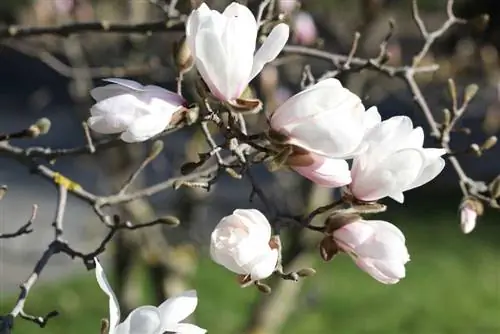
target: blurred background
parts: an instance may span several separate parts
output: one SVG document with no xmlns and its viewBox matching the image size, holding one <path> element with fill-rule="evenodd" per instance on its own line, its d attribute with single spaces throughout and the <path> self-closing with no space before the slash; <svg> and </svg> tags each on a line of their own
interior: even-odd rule
<svg viewBox="0 0 500 334">
<path fill-rule="evenodd" d="M 235 276 L 208 258 L 208 236 L 219 219 L 237 208 L 260 208 L 260 202 L 249 203 L 250 183 L 223 176 L 211 193 L 190 189 L 170 190 L 114 208 L 119 215 L 134 222 L 146 222 L 166 213 L 180 217 L 181 225 L 174 229 L 161 226 L 119 233 L 102 258 L 123 309 L 123 316 L 141 304 L 157 305 L 170 295 L 195 287 L 200 303 L 191 320 L 211 333 L 224 334 L 246 333 L 253 334 L 302 333 L 383 334 L 500 334 L 500 214 L 488 208 L 471 235 L 461 234 L 457 212 L 462 196 L 453 170 L 449 167 L 433 182 L 408 194 L 404 206 L 387 200 L 389 211 L 378 216 L 399 226 L 405 233 L 411 257 L 406 278 L 394 286 L 383 286 L 357 268 L 347 256 L 340 256 L 330 263 L 321 263 L 317 249 L 318 235 L 291 228 L 283 235 L 285 268 L 289 271 L 311 266 L 317 269 L 317 276 L 296 283 L 271 279 L 272 295 L 263 295 L 253 288 L 240 289 Z M 0 132 L 19 131 L 45 116 L 52 121 L 52 131 L 36 140 L 12 141 L 21 146 L 40 145 L 61 148 L 85 144 L 81 122 L 87 118 L 92 100 L 87 92 L 107 77 L 125 77 L 175 90 L 174 44 L 182 38 L 182 31 L 147 35 L 86 33 L 65 38 L 52 36 L 0 40 Z M 446 80 L 453 76 L 461 93 L 467 84 L 476 83 L 481 88 L 459 125 L 472 133 L 454 132 L 451 145 L 459 151 L 500 132 L 500 7 L 497 0 L 462 0 L 455 3 L 456 16 L 471 19 L 470 23 L 452 29 L 438 41 L 423 62 L 440 64 L 438 72 L 416 77 L 437 119 L 450 103 Z M 396 31 L 389 43 L 390 65 L 408 64 L 423 43 L 411 18 L 411 0 L 303 0 L 299 7 L 293 0 L 279 2 L 293 30 L 291 43 L 348 54 L 355 30 L 361 33 L 357 57 L 376 57 L 380 43 L 387 32 L 390 17 L 396 20 Z M 27 277 L 54 234 L 51 228 L 57 198 L 54 187 L 14 161 L 0 157 L 0 184 L 7 184 L 10 189 L 0 203 L 0 232 L 14 231 L 28 220 L 33 203 L 40 205 L 34 233 L 14 239 L 0 240 L 0 314 L 9 313 L 15 302 L 19 283 Z M 29 296 L 25 311 L 39 316 L 56 308 L 61 314 L 42 329 L 25 321 L 17 321 L 14 333 L 86 334 L 99 332 L 100 319 L 108 316 L 107 299 L 97 286 L 93 272 L 87 272 L 80 262 L 62 255 L 53 257 Z M 161 1 L 138 0 L 0 0 L 0 27 L 12 24 L 35 26 L 102 20 L 131 23 L 162 19 Z M 59 158 L 52 167 L 95 193 L 106 194 L 115 191 L 148 153 L 149 144 L 133 144 L 85 156 Z M 377 105 L 384 119 L 397 114 L 408 114 L 416 124 L 427 127 L 403 82 L 372 72 L 343 74 L 339 79 L 364 99 L 366 106 Z M 262 166 L 255 166 L 257 178 L 278 209 L 285 213 L 300 214 L 330 201 L 332 193 L 314 186 L 292 172 L 282 171 L 271 174 Z M 289 58 L 266 68 L 248 92 L 262 99 L 271 110 L 300 89 L 303 66 L 310 63 L 312 73 L 318 76 L 331 67 L 327 62 L 296 57 Z M 196 153 L 208 150 L 200 133 L 189 128 L 164 138 L 165 153 L 154 161 L 134 186 L 139 188 L 179 174 L 181 163 L 196 160 Z M 106 230 L 86 205 L 71 197 L 65 219 L 65 235 L 74 247 L 86 253 L 96 248 Z M 497 146 L 479 157 L 465 155 L 458 157 L 471 177 L 488 182 L 500 172 L 500 151 Z M 432 30 L 446 20 L 445 0 L 419 0 L 422 17 Z M 178 1 L 179 16 L 189 13 L 190 1 Z M 254 129 L 263 121 L 262 115 L 248 117 Z M 211 6 L 222 10 L 228 1 L 207 1 Z M 249 7 L 256 11 L 259 1 L 248 1 Z"/>
</svg>

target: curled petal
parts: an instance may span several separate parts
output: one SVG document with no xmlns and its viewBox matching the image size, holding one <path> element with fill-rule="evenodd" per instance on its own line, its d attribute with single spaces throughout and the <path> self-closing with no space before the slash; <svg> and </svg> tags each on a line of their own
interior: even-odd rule
<svg viewBox="0 0 500 334">
<path fill-rule="evenodd" d="M 108 295 L 109 299 L 109 334 L 115 334 L 115 328 L 118 324 L 120 320 L 120 308 L 116 296 L 113 291 L 109 283 L 102 267 L 100 263 L 97 258 L 93 258 L 96 265 L 95 272 L 96 277 L 98 284 L 102 291 Z"/>
<path fill-rule="evenodd" d="M 116 329 L 116 334 L 160 334 L 161 323 L 160 318 L 160 314 L 157 307 L 151 306 L 142 306 L 137 308 L 131 312 L 124 322 L 119 325 Z"/>
<path fill-rule="evenodd" d="M 171 329 L 168 329 L 185 319 L 194 312 L 197 306 L 198 301 L 197 294 L 195 290 L 190 290 L 184 292 L 180 295 L 169 298 L 158 307 L 159 312 L 161 321 L 161 333 L 162 333 Z"/>
<path fill-rule="evenodd" d="M 382 266 L 378 263 L 372 260 L 360 259 L 355 261 L 359 268 L 363 270 L 378 281 L 384 284 L 395 284 L 399 282 L 399 280 L 405 277 L 405 268 L 398 263 L 393 263 L 391 267 L 391 265 L 383 267 L 384 271 L 381 270 Z"/>
<path fill-rule="evenodd" d="M 145 87 L 141 84 L 135 81 L 121 78 L 107 78 L 102 80 L 104 81 L 116 84 L 134 91 L 143 91 Z"/>
<path fill-rule="evenodd" d="M 264 43 L 257 52 L 254 57 L 249 81 L 253 79 L 263 69 L 264 65 L 273 60 L 277 57 L 284 47 L 288 40 L 289 36 L 289 26 L 283 23 L 276 25 L 266 39 Z"/>
<path fill-rule="evenodd" d="M 314 155 L 315 162 L 309 166 L 291 166 L 295 171 L 318 185 L 325 187 L 340 187 L 349 184 L 351 181 L 351 176 L 347 162 L 341 159 L 334 159 L 322 157 L 323 156 Z"/>
</svg>

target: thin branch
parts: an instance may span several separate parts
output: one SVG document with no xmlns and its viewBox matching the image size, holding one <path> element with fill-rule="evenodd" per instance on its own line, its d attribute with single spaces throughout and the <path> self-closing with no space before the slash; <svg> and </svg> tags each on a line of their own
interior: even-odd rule
<svg viewBox="0 0 500 334">
<path fill-rule="evenodd" d="M 0 39 L 9 38 L 19 38 L 46 35 L 51 35 L 65 37 L 74 34 L 93 32 L 100 33 L 125 33 L 148 34 L 155 32 L 180 32 L 184 31 L 184 22 L 179 19 L 174 19 L 170 20 L 163 20 L 151 22 L 137 23 L 112 23 L 108 21 L 84 22 L 79 22 L 59 25 L 55 26 L 37 27 L 31 27 L 12 25 L 0 29 Z"/>
<path fill-rule="evenodd" d="M 28 234 L 33 232 L 32 225 L 37 216 L 38 206 L 37 204 L 33 204 L 31 216 L 28 221 L 28 222 L 23 225 L 16 231 L 12 233 L 8 233 L 0 234 L 0 239 L 14 238 L 25 234 Z"/>
</svg>

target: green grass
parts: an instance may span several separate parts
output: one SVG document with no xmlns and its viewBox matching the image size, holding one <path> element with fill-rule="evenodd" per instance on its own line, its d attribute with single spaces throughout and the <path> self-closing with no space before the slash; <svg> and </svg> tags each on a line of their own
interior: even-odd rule
<svg viewBox="0 0 500 334">
<path fill-rule="evenodd" d="M 475 232 L 468 236 L 462 235 L 458 227 L 458 222 L 453 208 L 438 208 L 435 203 L 426 205 L 421 203 L 412 210 L 398 210 L 395 204 L 391 206 L 391 214 L 386 214 L 385 218 L 399 225 L 405 233 L 412 259 L 407 268 L 407 277 L 397 285 L 387 286 L 378 283 L 361 271 L 345 256 L 340 256 L 331 263 L 315 263 L 318 275 L 307 279 L 300 299 L 296 301 L 294 312 L 284 327 L 283 333 L 294 334 L 315 333 L 366 334 L 489 334 L 500 333 L 500 223 L 497 212 L 489 212 L 489 219 L 483 219 Z M 58 284 L 36 286 L 29 299 L 26 310 L 35 314 L 42 314 L 53 309 L 61 310 L 61 315 L 50 322 L 47 328 L 42 330 L 24 321 L 17 321 L 14 334 L 36 334 L 40 333 L 59 334 L 83 334 L 98 333 L 100 319 L 107 316 L 107 299 L 99 289 L 93 277 L 90 273 Z M 209 333 L 226 334 L 240 333 L 251 306 L 258 294 L 253 288 L 243 289 L 238 287 L 233 276 L 225 270 L 204 259 L 201 263 L 193 285 L 198 289 L 200 301 L 197 311 L 197 324 L 209 329 Z M 14 299 L 8 298 L 0 302 L 0 313 L 5 313 L 12 306 Z"/>
</svg>

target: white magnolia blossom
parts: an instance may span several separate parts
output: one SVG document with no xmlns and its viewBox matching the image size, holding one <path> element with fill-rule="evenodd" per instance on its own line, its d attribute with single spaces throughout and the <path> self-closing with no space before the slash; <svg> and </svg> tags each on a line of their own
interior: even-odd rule
<svg viewBox="0 0 500 334">
<path fill-rule="evenodd" d="M 180 322 L 193 313 L 196 308 L 198 301 L 196 291 L 193 290 L 187 291 L 177 296 L 169 298 L 158 307 L 152 306 L 142 306 L 137 308 L 130 313 L 124 322 L 120 323 L 120 308 L 116 297 L 98 260 L 94 258 L 96 265 L 95 274 L 100 288 L 109 296 L 109 334 L 162 334 L 165 332 L 170 332 L 180 334 L 205 334 L 207 331 L 195 325 Z"/>
<path fill-rule="evenodd" d="M 414 128 L 411 119 L 405 116 L 396 116 L 377 124 L 367 132 L 364 141 L 368 148 L 359 155 L 355 157 L 351 171 L 352 181 L 350 188 L 351 193 L 358 199 L 365 201 L 374 201 L 388 196 L 400 203 L 404 202 L 403 192 L 421 186 L 435 178 L 444 169 L 445 161 L 441 156 L 447 152 L 443 149 L 423 148 L 424 138 L 424 133 L 421 127 Z"/>
<path fill-rule="evenodd" d="M 184 100 L 181 96 L 157 86 L 151 85 L 144 86 L 134 81 L 122 79 L 104 79 L 111 84 L 92 89 L 90 94 L 97 101 L 90 110 L 91 116 L 88 120 L 89 127 L 96 132 L 104 134 L 110 134 L 121 133 L 121 139 L 126 142 L 139 142 L 144 141 L 160 133 L 170 124 L 173 114 L 183 108 Z"/>
<path fill-rule="evenodd" d="M 377 280 L 385 284 L 393 284 L 405 277 L 405 265 L 410 259 L 408 251 L 405 244 L 405 238 L 402 232 L 395 226 L 385 221 L 374 220 L 372 221 L 366 221 L 361 220 L 347 224 L 333 232 L 334 239 L 340 249 L 349 254 L 358 266 Z"/>
<path fill-rule="evenodd" d="M 473 231 L 476 225 L 476 222 L 478 214 L 476 210 L 472 204 L 465 202 L 460 208 L 460 223 L 461 229 L 464 234 L 468 234 Z"/>
<path fill-rule="evenodd" d="M 289 99 L 272 114 L 269 121 L 272 129 L 288 137 L 288 143 L 299 147 L 316 155 L 329 158 L 322 161 L 326 164 L 318 171 L 319 164 L 296 170 L 303 175 L 314 181 L 309 175 L 318 174 L 328 175 L 329 179 L 343 180 L 341 186 L 350 183 L 348 163 L 343 159 L 349 159 L 361 153 L 366 147 L 362 142 L 365 132 L 380 121 L 380 116 L 376 108 L 371 108 L 366 111 L 359 97 L 342 86 L 339 80 L 333 78 L 324 80 L 300 92 Z"/>
<path fill-rule="evenodd" d="M 233 212 L 233 214 L 225 217 L 219 222 L 212 233 L 210 251 L 212 259 L 217 263 L 238 274 L 243 275 L 250 275 L 251 280 L 259 280 L 269 277 L 274 271 L 276 267 L 278 259 L 278 250 L 270 248 L 271 231 L 271 227 L 266 217 L 259 211 L 255 209 L 238 209 Z"/>
<path fill-rule="evenodd" d="M 283 48 L 289 38 L 289 26 L 283 23 L 276 25 L 259 50 L 255 54 L 258 27 L 255 17 L 246 6 L 234 2 L 227 6 L 222 14 L 216 10 L 212 10 L 204 3 L 191 13 L 186 24 L 186 41 L 194 58 L 196 67 L 212 93 L 221 100 L 228 101 L 238 99 L 248 84 L 262 69 L 265 64 L 275 59 Z"/>
</svg>

